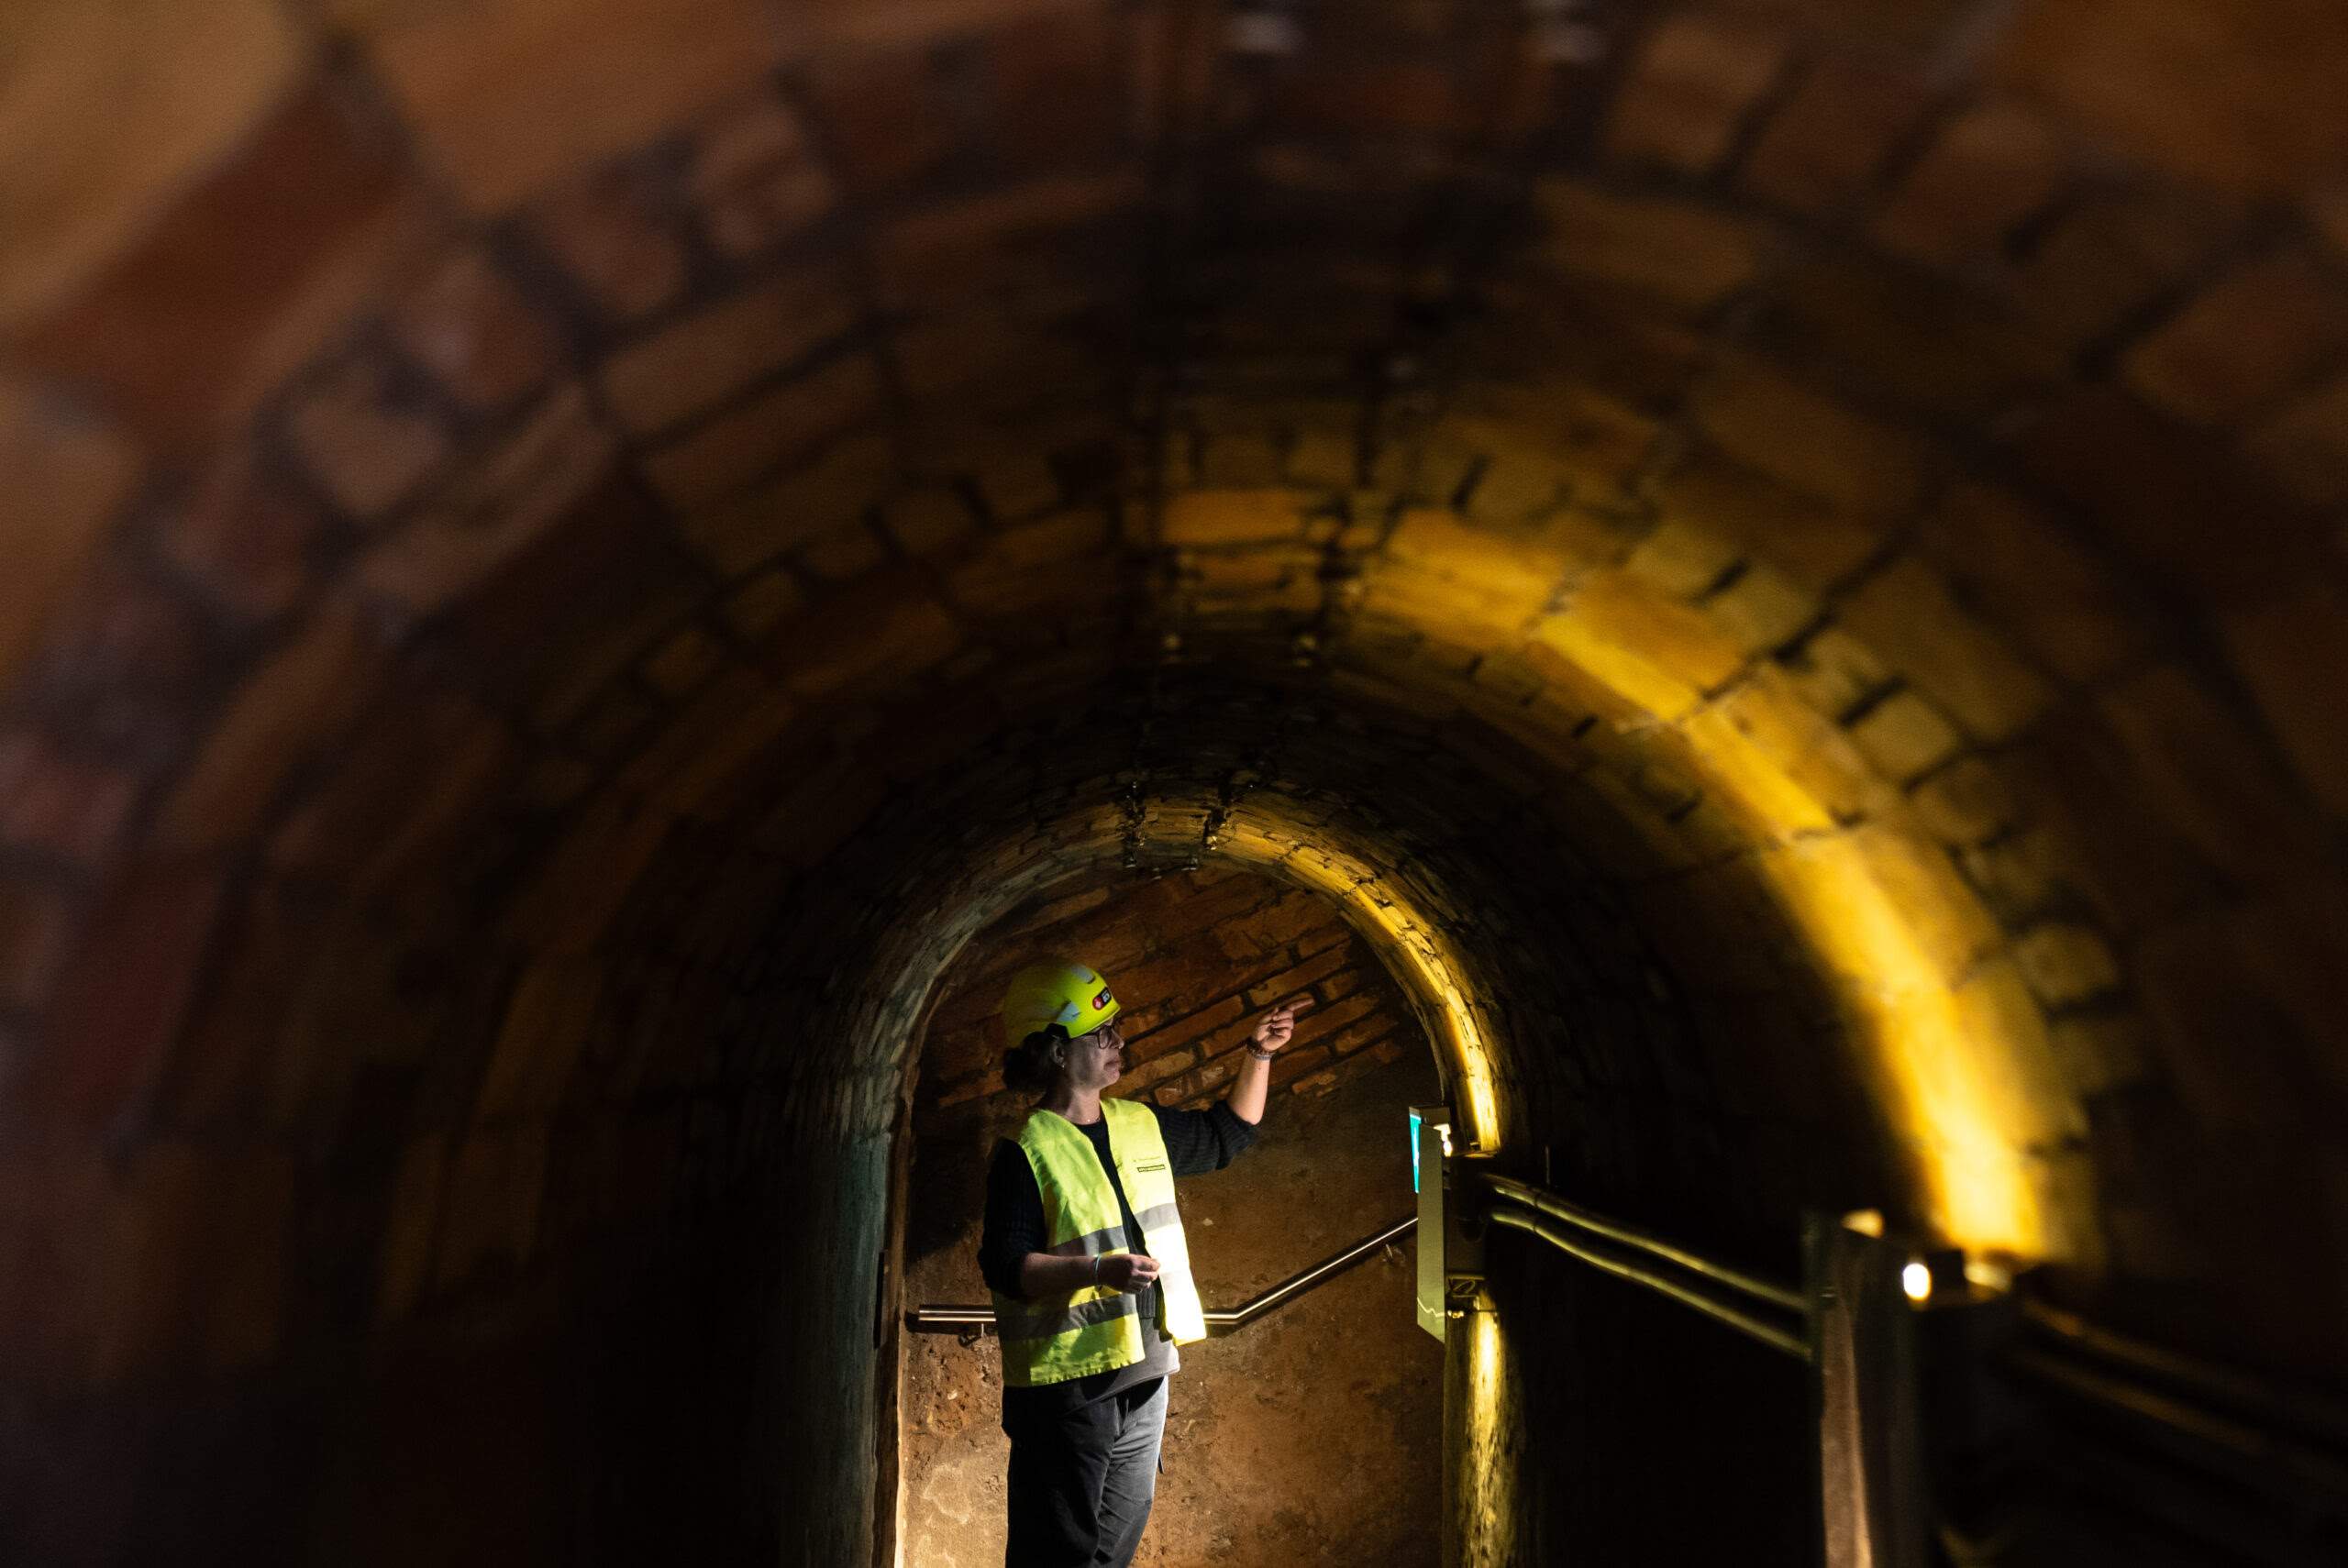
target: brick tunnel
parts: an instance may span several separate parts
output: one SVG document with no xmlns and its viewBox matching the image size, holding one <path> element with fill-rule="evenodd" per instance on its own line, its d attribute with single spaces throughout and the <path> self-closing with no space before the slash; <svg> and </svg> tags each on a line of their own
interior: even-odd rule
<svg viewBox="0 0 2348 1568">
<path fill-rule="evenodd" d="M 2111 1330 L 2319 1396 L 2348 1391 L 2348 15 L 2325 0 L 15 0 L 0 39 L 0 1556 L 20 1562 L 893 1562 L 906 1112 L 942 977 L 980 935 L 1040 900 L 1243 874 L 1303 895 L 1358 948 L 1454 1108 L 1463 1154 L 1733 1255 L 1790 1270 L 1804 1213 L 1866 1209 Z M 1444 1553 L 1458 1565 L 1799 1560 L 1798 1380 L 1523 1253 L 1493 1265 L 1482 1329 L 1443 1353 Z M 1966 1562 L 2302 1562 L 2184 1533 L 2157 1511 Z"/>
</svg>

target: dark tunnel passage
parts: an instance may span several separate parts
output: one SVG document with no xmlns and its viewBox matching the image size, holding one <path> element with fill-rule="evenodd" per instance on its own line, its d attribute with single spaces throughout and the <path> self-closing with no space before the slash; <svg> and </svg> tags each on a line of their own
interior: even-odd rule
<svg viewBox="0 0 2348 1568">
<path fill-rule="evenodd" d="M 2319 1443 L 2348 1384 L 2348 18 L 2323 0 L 15 0 L 0 30 L 0 1554 L 30 1562 L 898 1562 L 908 1135 L 936 1010 L 1018 912 L 1080 891 L 1115 911 L 1245 878 L 1344 934 L 1453 1117 L 1457 1157 L 1779 1277 L 1799 1274 L 1805 1216 L 1852 1212 L 2042 1307 L 2288 1390 L 2280 1429 Z M 1446 1566 L 1811 1559 L 1801 1374 L 1533 1244 L 1493 1237 L 1489 1275 L 1440 1353 L 1440 1536 Z M 2306 1562 L 2339 1542 L 2348 1487 L 2198 1526 L 2035 1437 L 1979 1485 L 2023 1521 L 1934 1562 Z M 1245 976 L 1182 970 L 1154 1005 L 1202 1009 Z M 2250 1460 L 2225 1483 L 2259 1500 L 2289 1464 Z"/>
</svg>

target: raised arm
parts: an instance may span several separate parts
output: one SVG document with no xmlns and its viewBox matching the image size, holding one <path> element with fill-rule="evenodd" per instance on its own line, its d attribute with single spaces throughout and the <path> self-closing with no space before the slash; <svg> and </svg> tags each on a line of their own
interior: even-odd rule
<svg viewBox="0 0 2348 1568">
<path fill-rule="evenodd" d="M 1251 1036 L 1249 1055 L 1243 1059 L 1239 1075 L 1225 1099 L 1235 1116 L 1251 1125 L 1260 1123 L 1266 1109 L 1272 1055 L 1288 1044 L 1293 1030 L 1295 1014 L 1313 1004 L 1311 996 L 1301 996 L 1274 1006 L 1259 1020 Z"/>
</svg>

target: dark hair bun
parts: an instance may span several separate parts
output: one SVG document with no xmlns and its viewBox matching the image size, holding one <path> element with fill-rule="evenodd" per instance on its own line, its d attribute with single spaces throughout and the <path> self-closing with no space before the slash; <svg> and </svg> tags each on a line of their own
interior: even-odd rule
<svg viewBox="0 0 2348 1568">
<path fill-rule="evenodd" d="M 1068 1038 L 1064 1029 L 1056 1024 L 1031 1034 L 1005 1055 L 1004 1081 L 1008 1089 L 1027 1093 L 1041 1093 L 1050 1088 L 1065 1065 Z"/>
</svg>

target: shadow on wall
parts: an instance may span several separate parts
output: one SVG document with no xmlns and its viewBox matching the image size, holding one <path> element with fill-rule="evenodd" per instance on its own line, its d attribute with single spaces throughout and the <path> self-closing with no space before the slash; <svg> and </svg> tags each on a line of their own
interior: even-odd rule
<svg viewBox="0 0 2348 1568">
<path fill-rule="evenodd" d="M 983 1301 L 976 1261 L 986 1158 L 1025 1106 L 1001 1089 L 999 1000 L 1007 974 L 1039 952 L 1067 952 L 1103 969 L 1127 1006 L 1130 1095 L 1198 1108 L 1219 1099 L 1255 1013 L 1276 998 L 1311 991 L 1318 999 L 1282 1063 L 1257 1143 L 1227 1171 L 1183 1181 L 1180 1204 L 1207 1304 L 1231 1306 L 1410 1211 L 1405 1106 L 1437 1094 L 1430 1048 L 1390 981 L 1328 904 L 1251 874 L 1209 871 L 1043 898 L 975 942 L 946 977 L 923 1055 L 906 1247 L 909 1301 Z M 1442 1352 L 1412 1321 L 1413 1260 L 1407 1245 L 1382 1254 L 1240 1333 L 1187 1347 L 1174 1386 L 1157 1506 L 1136 1564 L 1272 1565 L 1378 1557 L 1405 1568 L 1438 1561 Z M 907 1568 L 968 1568 L 1002 1562 L 1008 1444 L 1000 1429 L 1000 1352 L 993 1340 L 907 1335 L 901 1431 Z"/>
</svg>

